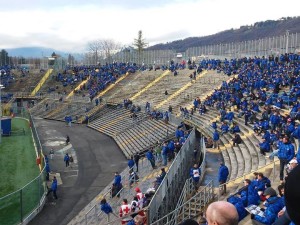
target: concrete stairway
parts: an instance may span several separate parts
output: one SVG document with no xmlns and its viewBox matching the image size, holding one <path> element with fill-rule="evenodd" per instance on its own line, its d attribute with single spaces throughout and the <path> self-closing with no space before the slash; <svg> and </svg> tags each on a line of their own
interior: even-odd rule
<svg viewBox="0 0 300 225">
<path fill-rule="evenodd" d="M 126 156 L 129 157 L 134 154 L 138 152 L 145 151 L 149 147 L 155 145 L 159 141 L 165 140 L 168 136 L 173 135 L 176 129 L 176 126 L 172 124 L 165 124 L 162 120 L 157 120 L 145 119 L 139 123 L 134 125 L 134 126 L 124 130 L 125 131 L 121 132 L 114 137 L 115 140 Z"/>
</svg>

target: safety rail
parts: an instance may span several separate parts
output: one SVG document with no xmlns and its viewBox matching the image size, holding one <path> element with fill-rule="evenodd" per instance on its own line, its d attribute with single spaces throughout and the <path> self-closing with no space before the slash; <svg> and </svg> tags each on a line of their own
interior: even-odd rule
<svg viewBox="0 0 300 225">
<path fill-rule="evenodd" d="M 158 220 L 161 216 L 167 214 L 170 207 L 175 208 L 177 203 L 175 196 L 177 192 L 182 190 L 185 180 L 189 177 L 187 172 L 191 165 L 193 148 L 195 141 L 195 133 L 194 129 L 190 133 L 186 141 L 183 145 L 170 166 L 168 171 L 160 185 L 157 189 L 149 205 L 149 222 Z"/>
<path fill-rule="evenodd" d="M 85 222 L 84 220 L 85 225 L 87 225 L 91 223 L 91 221 L 95 221 L 96 220 L 98 221 L 104 216 L 103 213 L 99 212 L 99 206 L 98 208 L 99 203 L 95 203 L 85 214 L 84 218 Z M 128 177 L 129 171 L 132 169 L 128 168 L 121 173 L 122 179 L 120 180 L 125 181 L 124 184 L 128 184 L 129 186 L 130 181 Z M 145 156 L 145 153 L 140 153 L 141 161 L 141 167 L 150 167 L 150 163 L 146 161 L 148 161 Z M 122 189 L 116 194 L 116 196 L 122 193 L 123 192 L 128 191 L 128 195 L 129 193 L 130 195 L 131 189 L 126 190 L 126 185 L 124 185 Z M 104 192 L 106 193 L 102 195 L 102 198 L 107 198 L 107 199 L 111 197 L 111 189 L 108 190 L 110 191 Z M 115 202 L 110 205 L 113 207 L 113 208 L 120 204 L 120 202 Z M 107 186 L 111 187 L 113 182 L 113 181 Z M 188 131 L 190 132 L 193 130 L 192 129 Z M 133 180 L 133 183 L 135 183 L 135 180 Z M 175 161 L 176 159 L 176 154 L 175 156 Z M 146 151 L 146 149 L 143 150 Z"/>
<path fill-rule="evenodd" d="M 206 206 L 213 200 L 214 200 L 214 190 L 213 181 L 209 181 L 209 183 L 198 191 L 193 197 L 186 201 L 181 205 L 171 212 L 159 219 L 149 224 L 154 225 L 176 225 L 180 223 L 182 221 L 189 218 L 193 218 L 195 217 L 191 215 L 191 207 L 192 205 L 196 205 L 200 216 L 200 212 L 203 212 Z M 187 208 L 189 210 L 184 210 Z"/>
<path fill-rule="evenodd" d="M 97 202 L 85 213 L 84 220 L 85 225 L 89 225 L 91 221 L 95 221 L 95 220 L 99 221 L 104 215 L 103 215 L 102 211 L 99 210 L 99 202 Z M 135 168 L 133 167 L 131 168 L 127 168 L 120 174 L 121 176 L 122 183 L 124 183 L 122 187 L 115 195 L 116 196 L 120 195 L 123 191 L 124 195 L 126 190 L 127 184 L 129 187 L 131 181 L 133 182 L 131 183 L 136 183 L 135 176 L 132 181 L 128 177 L 129 171 Z M 114 181 L 112 181 L 108 186 L 108 191 L 106 191 L 102 196 L 100 193 L 101 198 L 112 199 L 112 190 L 111 188 Z M 112 209 L 118 206 L 116 205 L 120 205 L 121 197 L 119 200 L 111 204 Z M 141 167 L 145 167 L 150 166 L 148 163 L 144 162 L 146 160 L 141 160 Z M 129 195 L 132 189 L 127 189 Z"/>
<path fill-rule="evenodd" d="M 34 98 L 39 99 L 48 98 L 56 100 L 63 99 L 61 100 L 65 100 L 67 96 L 66 94 L 51 93 L 43 92 L 38 92 L 37 94 L 33 95 L 32 96 L 30 92 L 14 92 L 13 95 L 14 98 Z M 77 96 L 75 95 L 68 98 L 67 101 L 80 102 L 87 102 L 85 103 L 91 102 L 90 97 L 88 96 L 82 97 L 84 96 Z"/>
<path fill-rule="evenodd" d="M 224 186 L 227 185 L 234 185 L 238 186 L 243 183 L 243 182 L 245 179 L 253 177 L 253 173 L 262 171 L 263 170 L 268 168 L 272 168 L 273 176 L 273 183 L 275 179 L 275 166 L 279 164 L 280 161 L 277 159 L 270 163 L 263 166 L 256 170 L 251 171 L 251 172 L 235 178 L 230 180 L 223 184 L 219 185 L 218 194 L 218 199 L 219 201 L 221 197 L 221 193 L 224 189 Z"/>
<path fill-rule="evenodd" d="M 177 204 L 176 207 L 177 209 L 180 205 L 184 204 L 183 203 L 186 199 L 186 197 L 192 194 L 194 194 L 195 190 L 193 180 L 191 176 L 189 179 L 187 179 L 183 188 Z M 201 138 L 200 143 L 200 149 L 202 150 L 203 156 L 202 162 L 200 167 L 201 169 L 201 174 L 199 182 L 200 184 L 203 179 L 205 174 L 206 162 L 206 149 L 204 141 L 204 138 Z"/>
</svg>

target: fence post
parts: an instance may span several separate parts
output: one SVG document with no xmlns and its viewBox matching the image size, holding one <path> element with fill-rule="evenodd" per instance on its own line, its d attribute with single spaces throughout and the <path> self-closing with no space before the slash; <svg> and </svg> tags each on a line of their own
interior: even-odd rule
<svg viewBox="0 0 300 225">
<path fill-rule="evenodd" d="M 20 191 L 20 219 L 22 223 L 23 221 L 23 210 L 22 197 L 22 188 Z"/>
</svg>

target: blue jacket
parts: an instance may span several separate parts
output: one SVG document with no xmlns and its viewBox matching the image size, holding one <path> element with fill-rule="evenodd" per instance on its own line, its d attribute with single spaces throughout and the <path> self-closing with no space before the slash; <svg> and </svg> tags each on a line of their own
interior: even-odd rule
<svg viewBox="0 0 300 225">
<path fill-rule="evenodd" d="M 216 122 L 212 122 L 212 123 L 211 127 L 215 129 L 217 129 L 217 123 Z"/>
<path fill-rule="evenodd" d="M 154 158 L 153 153 L 150 151 L 149 150 L 146 154 L 146 158 L 149 160 L 153 160 Z"/>
<path fill-rule="evenodd" d="M 300 162 L 300 151 L 298 150 L 296 157 L 298 164 L 299 166 Z"/>
<path fill-rule="evenodd" d="M 129 159 L 128 162 L 128 167 L 131 168 L 135 165 L 133 164 L 135 164 L 133 159 Z"/>
<path fill-rule="evenodd" d="M 174 152 L 175 148 L 175 144 L 173 140 L 171 140 L 168 145 L 169 150 L 172 152 Z"/>
<path fill-rule="evenodd" d="M 263 177 L 261 180 L 257 180 L 256 183 L 256 190 L 259 191 L 264 191 L 266 188 L 266 184 L 269 186 L 271 186 L 271 182 L 267 177 Z"/>
<path fill-rule="evenodd" d="M 228 112 L 226 116 L 226 117 L 228 120 L 232 120 L 234 117 L 234 113 L 232 112 Z"/>
<path fill-rule="evenodd" d="M 294 157 L 295 153 L 294 146 L 290 143 L 284 143 L 279 146 L 278 158 L 282 160 L 286 160 L 289 161 Z"/>
<path fill-rule="evenodd" d="M 270 198 L 266 200 L 266 204 L 267 208 L 266 208 L 264 213 L 264 217 L 258 216 L 260 215 L 255 215 L 254 219 L 264 224 L 269 225 L 273 224 L 277 217 L 278 212 L 283 208 L 282 202 L 280 199 L 280 197 L 274 196 L 275 197 L 270 197 Z"/>
<path fill-rule="evenodd" d="M 52 181 L 51 188 L 54 192 L 55 191 L 57 190 L 57 180 L 56 179 Z"/>
<path fill-rule="evenodd" d="M 218 181 L 221 182 L 226 182 L 229 174 L 229 170 L 228 169 L 225 165 L 221 165 L 218 171 Z"/>
<path fill-rule="evenodd" d="M 219 134 L 216 130 L 213 134 L 213 141 L 218 141 L 219 139 Z"/>
<path fill-rule="evenodd" d="M 101 209 L 100 207 L 101 211 L 102 211 L 107 214 L 112 213 L 112 209 L 110 205 L 107 203 L 103 204 L 100 204 Z"/>
<path fill-rule="evenodd" d="M 269 152 L 271 148 L 269 143 L 266 141 L 263 142 L 259 144 L 261 150 L 262 149 L 264 151 Z"/>
<path fill-rule="evenodd" d="M 236 210 L 237 210 L 239 217 L 239 221 L 240 221 L 246 217 L 247 216 L 247 212 L 244 207 L 242 200 L 243 199 L 239 199 L 241 198 L 235 196 L 231 196 L 227 201 L 235 206 Z"/>
<path fill-rule="evenodd" d="M 116 186 L 120 186 L 121 182 L 121 176 L 119 175 L 115 175 L 114 182 L 114 183 Z"/>
<path fill-rule="evenodd" d="M 260 201 L 260 196 L 259 196 L 257 191 L 252 183 L 250 183 L 246 188 L 241 191 L 241 198 L 245 207 L 251 205 L 251 204 L 255 205 L 259 205 Z"/>
<path fill-rule="evenodd" d="M 234 133 L 241 132 L 239 127 L 240 126 L 236 125 L 232 128 L 232 132 Z"/>
<path fill-rule="evenodd" d="M 45 169 L 47 173 L 50 173 L 50 168 L 49 163 L 46 163 Z"/>
<path fill-rule="evenodd" d="M 168 154 L 168 150 L 169 150 L 167 146 L 163 146 L 162 149 L 162 155 L 167 155 Z"/>
<path fill-rule="evenodd" d="M 271 115 L 270 120 L 271 124 L 275 124 L 275 125 L 279 124 L 280 120 L 280 119 L 278 115 L 273 115 L 275 114 Z"/>
<path fill-rule="evenodd" d="M 135 225 L 135 223 L 133 219 L 131 220 L 126 224 L 129 225 Z"/>
<path fill-rule="evenodd" d="M 221 130 L 225 133 L 227 133 L 229 131 L 229 127 L 228 124 L 222 124 L 221 126 Z"/>
<path fill-rule="evenodd" d="M 67 155 L 64 156 L 64 161 L 69 161 L 69 156 Z"/>
<path fill-rule="evenodd" d="M 179 129 L 178 128 L 175 132 L 176 139 L 177 138 L 179 138 L 184 136 L 184 131 Z"/>
<path fill-rule="evenodd" d="M 295 130 L 294 131 L 292 134 L 293 137 L 297 139 L 300 139 L 300 126 L 297 126 L 299 127 Z"/>
<path fill-rule="evenodd" d="M 266 131 L 262 137 L 264 139 L 268 142 L 270 142 L 270 136 L 271 136 L 269 132 L 270 131 Z"/>
</svg>

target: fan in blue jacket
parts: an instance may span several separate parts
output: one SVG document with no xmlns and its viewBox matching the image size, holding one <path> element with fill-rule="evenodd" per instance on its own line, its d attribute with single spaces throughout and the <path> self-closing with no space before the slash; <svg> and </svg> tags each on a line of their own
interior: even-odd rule
<svg viewBox="0 0 300 225">
<path fill-rule="evenodd" d="M 131 170 L 133 168 L 134 164 L 135 164 L 132 156 L 131 157 L 128 161 L 128 166 Z"/>
<path fill-rule="evenodd" d="M 288 137 L 284 137 L 283 139 L 283 143 L 279 146 L 278 157 L 280 161 L 280 180 L 283 181 L 283 179 L 284 173 L 283 175 L 285 165 L 286 165 L 291 161 L 295 154 L 294 146 L 289 142 L 289 138 Z"/>
<path fill-rule="evenodd" d="M 257 177 L 258 177 L 257 181 L 255 183 L 255 189 L 260 192 L 262 193 L 266 188 L 266 187 L 270 187 L 271 185 L 271 181 L 260 172 L 261 173 L 258 173 Z"/>
<path fill-rule="evenodd" d="M 213 129 L 217 129 L 217 122 L 215 121 L 213 122 L 212 122 L 211 126 Z"/>
<path fill-rule="evenodd" d="M 244 207 L 242 200 L 238 197 L 233 195 L 234 196 L 231 196 L 226 200 L 230 203 L 234 205 L 238 213 L 239 218 L 239 222 L 240 221 L 246 217 L 247 216 L 247 212 Z"/>
<path fill-rule="evenodd" d="M 240 191 L 240 196 L 243 203 L 245 207 L 251 205 L 259 205 L 260 201 L 260 197 L 255 189 L 254 185 L 253 184 L 249 179 L 245 179 L 244 183 L 245 187 Z"/>
<path fill-rule="evenodd" d="M 220 185 L 225 184 L 227 181 L 229 173 L 228 167 L 224 165 L 225 164 L 221 162 L 220 165 L 218 172 L 218 180 Z M 224 187 L 223 193 L 222 194 L 226 193 L 226 185 L 222 186 Z"/>
<path fill-rule="evenodd" d="M 270 116 L 270 120 L 272 127 L 272 128 L 274 131 L 277 126 L 278 126 L 280 121 L 280 117 L 278 115 L 276 111 L 275 113 Z"/>
<path fill-rule="evenodd" d="M 270 143 L 268 142 L 264 139 L 263 138 L 263 142 L 259 143 L 260 151 L 260 152 L 262 155 L 266 155 L 266 152 L 270 152 L 271 148 Z"/>
<path fill-rule="evenodd" d="M 281 198 L 276 195 L 276 192 L 272 187 L 268 188 L 264 191 L 264 195 L 265 195 L 267 199 L 265 204 L 266 208 L 264 212 L 264 216 L 254 215 L 252 213 L 251 218 L 259 222 L 264 224 L 269 225 L 273 224 L 277 217 L 279 211 L 284 207 L 282 204 Z"/>
</svg>

